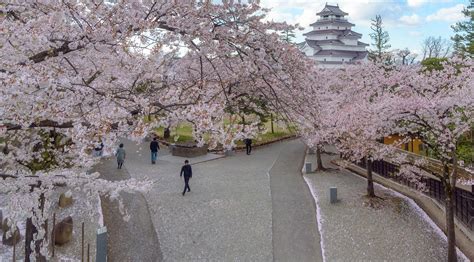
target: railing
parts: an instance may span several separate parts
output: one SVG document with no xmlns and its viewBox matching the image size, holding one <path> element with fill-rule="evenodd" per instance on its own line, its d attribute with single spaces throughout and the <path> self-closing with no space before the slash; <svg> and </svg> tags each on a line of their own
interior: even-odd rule
<svg viewBox="0 0 474 262">
<path fill-rule="evenodd" d="M 454 209 L 455 215 L 469 230 L 474 231 L 474 186 L 471 186 L 471 191 L 469 191 L 456 187 L 454 194 L 455 200 Z M 381 160 L 372 161 L 372 170 L 379 175 L 392 180 L 396 182 L 417 190 L 420 190 L 417 183 L 413 183 L 403 176 L 399 176 L 393 175 L 398 172 L 399 168 L 397 165 Z M 439 180 L 429 177 L 423 177 L 421 181 L 426 185 L 426 190 L 422 191 L 423 193 L 444 205 L 445 199 L 444 185 Z M 356 164 L 362 168 L 366 168 L 366 161 L 364 158 L 362 161 Z"/>
</svg>

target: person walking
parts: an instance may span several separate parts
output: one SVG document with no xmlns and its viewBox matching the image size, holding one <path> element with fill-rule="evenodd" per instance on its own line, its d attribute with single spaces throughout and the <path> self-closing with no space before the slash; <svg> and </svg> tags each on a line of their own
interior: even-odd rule
<svg viewBox="0 0 474 262">
<path fill-rule="evenodd" d="M 248 138 L 246 139 L 245 139 L 246 151 L 247 155 L 250 155 L 251 154 L 252 146 L 252 139 Z"/>
<path fill-rule="evenodd" d="M 155 164 L 157 159 L 158 151 L 160 149 L 159 144 L 156 137 L 155 137 L 151 143 L 150 142 L 151 159 L 152 164 Z"/>
<path fill-rule="evenodd" d="M 121 143 L 118 148 L 115 155 L 117 159 L 118 169 L 121 169 L 123 164 L 126 157 L 126 153 L 123 147 L 124 147 L 123 143 Z"/>
<path fill-rule="evenodd" d="M 185 160 L 184 165 L 185 166 L 182 166 L 180 174 L 180 177 L 184 175 L 184 179 L 185 185 L 184 190 L 182 193 L 183 197 L 185 195 L 186 189 L 188 193 L 189 191 L 190 193 L 189 180 L 192 176 L 192 170 L 191 165 L 190 165 L 188 160 Z"/>
</svg>

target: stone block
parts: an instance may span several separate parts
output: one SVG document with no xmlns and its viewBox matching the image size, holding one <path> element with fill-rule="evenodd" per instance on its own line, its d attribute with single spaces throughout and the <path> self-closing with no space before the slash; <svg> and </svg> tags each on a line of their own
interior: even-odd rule
<svg viewBox="0 0 474 262">
<path fill-rule="evenodd" d="M 7 230 L 8 228 L 8 222 L 7 218 L 5 218 L 1 221 L 0 222 L 1 222 L 0 227 L 0 228 L 3 232 Z"/>
<path fill-rule="evenodd" d="M 71 206 L 73 204 L 73 200 L 71 191 L 67 191 L 66 193 L 61 193 L 61 194 L 59 198 L 59 207 L 64 208 Z"/>
<path fill-rule="evenodd" d="M 56 245 L 63 245 L 67 243 L 72 239 L 73 229 L 73 220 L 71 216 L 68 216 L 60 222 L 54 226 L 54 241 Z"/>
<path fill-rule="evenodd" d="M 3 230 L 2 242 L 5 246 L 6 245 L 12 246 L 17 244 L 21 239 L 21 235 L 19 229 L 16 225 L 8 225 L 7 219 L 6 218 L 2 224 L 2 232 Z M 13 228 L 14 226 L 14 230 L 10 230 Z"/>
<path fill-rule="evenodd" d="M 202 147 L 198 147 L 194 144 L 195 145 L 191 144 L 181 145 L 176 144 L 171 147 L 171 152 L 173 156 L 187 157 L 190 158 L 199 156 L 206 155 L 208 149 L 206 145 Z"/>
</svg>

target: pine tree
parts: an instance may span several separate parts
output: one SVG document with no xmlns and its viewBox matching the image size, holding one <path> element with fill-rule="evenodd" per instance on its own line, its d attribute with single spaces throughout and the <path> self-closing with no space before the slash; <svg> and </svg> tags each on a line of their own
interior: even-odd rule
<svg viewBox="0 0 474 262">
<path fill-rule="evenodd" d="M 293 41 L 296 37 L 294 30 L 289 28 L 282 31 L 281 35 L 281 39 L 286 42 L 290 43 L 294 43 Z"/>
<path fill-rule="evenodd" d="M 461 21 L 452 26 L 453 29 L 456 34 L 451 38 L 454 42 L 454 48 L 456 53 L 461 55 L 465 55 L 473 57 L 474 55 L 474 0 L 470 0 L 470 4 L 465 8 L 464 8 L 462 12 L 467 19 L 465 21 Z"/>
<path fill-rule="evenodd" d="M 388 32 L 384 31 L 382 19 L 380 15 L 376 15 L 375 19 L 372 19 L 371 30 L 374 32 L 369 34 L 373 41 L 372 45 L 376 49 L 369 51 L 369 58 L 373 60 L 384 59 L 388 54 L 388 50 L 391 46 L 389 43 L 390 38 Z"/>
</svg>

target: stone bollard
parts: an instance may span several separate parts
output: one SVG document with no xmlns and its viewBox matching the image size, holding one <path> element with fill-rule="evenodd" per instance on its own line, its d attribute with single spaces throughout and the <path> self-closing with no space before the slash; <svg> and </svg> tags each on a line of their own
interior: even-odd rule
<svg viewBox="0 0 474 262">
<path fill-rule="evenodd" d="M 65 217 L 62 221 L 55 225 L 54 230 L 54 239 L 55 245 L 63 245 L 71 241 L 73 233 L 73 220 L 71 216 Z"/>
<path fill-rule="evenodd" d="M 330 187 L 330 203 L 332 203 L 332 204 L 337 202 L 337 187 Z"/>
<path fill-rule="evenodd" d="M 97 230 L 96 247 L 96 262 L 106 262 L 107 260 L 107 240 L 108 242 L 107 235 L 107 229 L 104 225 L 104 227 L 102 227 Z"/>
<path fill-rule="evenodd" d="M 306 163 L 305 164 L 305 173 L 311 173 L 312 171 L 312 163 L 308 162 Z"/>
<path fill-rule="evenodd" d="M 3 230 L 2 243 L 5 245 L 13 246 L 20 242 L 21 238 L 21 235 L 18 227 L 6 218 L 5 218 L 2 224 L 2 232 Z"/>
<path fill-rule="evenodd" d="M 68 192 L 62 193 L 60 194 L 59 201 L 59 207 L 64 208 L 71 206 L 73 203 L 72 192 L 70 191 L 66 191 Z"/>
</svg>

